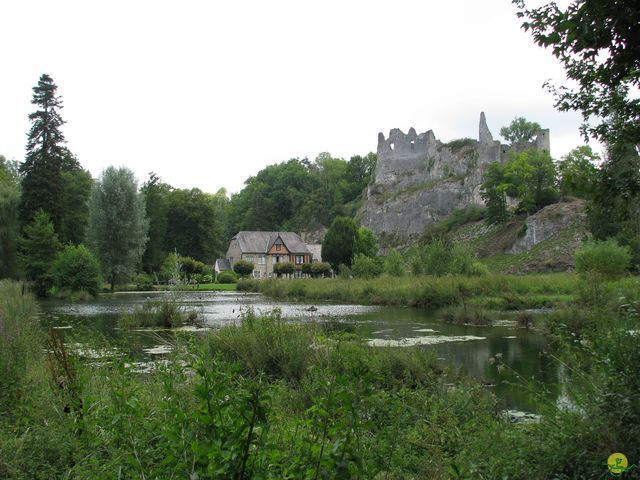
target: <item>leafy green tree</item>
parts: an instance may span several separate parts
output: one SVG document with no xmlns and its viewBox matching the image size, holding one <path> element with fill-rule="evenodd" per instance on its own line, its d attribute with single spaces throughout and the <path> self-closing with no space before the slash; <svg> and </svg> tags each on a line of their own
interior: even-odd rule
<svg viewBox="0 0 640 480">
<path fill-rule="evenodd" d="M 191 283 L 198 276 L 203 275 L 209 271 L 207 265 L 202 262 L 192 258 L 188 257 L 180 256 L 179 261 L 181 265 L 181 276 L 187 283 Z"/>
<path fill-rule="evenodd" d="M 43 74 L 33 89 L 32 103 L 38 107 L 36 111 L 30 114 L 31 128 L 28 134 L 25 162 L 21 164 L 20 169 L 23 176 L 22 183 L 22 198 L 20 210 L 20 216 L 23 224 L 30 223 L 36 212 L 41 209 L 49 215 L 57 232 L 59 232 L 62 219 L 62 182 L 61 178 L 62 166 L 65 157 L 64 138 L 61 128 L 64 123 L 59 113 L 62 108 L 62 100 L 57 94 L 57 88 L 50 76 Z"/>
<path fill-rule="evenodd" d="M 354 255 L 360 254 L 364 255 L 368 257 L 373 258 L 377 257 L 378 253 L 378 243 L 376 238 L 374 234 L 371 230 L 366 227 L 358 227 Z"/>
<path fill-rule="evenodd" d="M 632 265 L 635 270 L 640 270 L 640 157 L 634 145 L 621 143 L 608 146 L 605 160 L 598 172 L 593 196 L 593 200 L 589 206 L 588 213 L 590 228 L 595 238 L 599 240 L 605 240 L 609 238 L 615 238 L 619 243 L 630 247 L 632 254 Z"/>
<path fill-rule="evenodd" d="M 171 190 L 168 197 L 164 251 L 172 251 L 176 248 L 181 254 L 211 264 L 227 249 L 224 240 L 224 211 L 227 200 L 224 190 L 214 195 L 205 193 L 195 188 L 190 190 L 182 189 Z"/>
<path fill-rule="evenodd" d="M 124 167 L 116 168 L 108 167 L 102 173 L 94 185 L 91 196 L 88 232 L 88 243 L 99 259 L 105 278 L 110 283 L 112 292 L 117 281 L 130 279 L 140 262 L 147 239 L 148 225 L 142 196 L 138 193 L 137 182 L 132 171 Z"/>
<path fill-rule="evenodd" d="M 99 287 L 100 277 L 100 266 L 96 257 L 83 245 L 76 246 L 69 244 L 58 255 L 52 266 L 52 274 L 55 286 L 60 289 L 69 289 L 73 291 L 85 291 L 93 295 L 97 295 Z"/>
<path fill-rule="evenodd" d="M 31 223 L 24 227 L 23 236 L 20 241 L 20 258 L 22 266 L 28 280 L 33 281 L 35 293 L 40 296 L 45 296 L 47 292 L 53 285 L 53 278 L 51 272 L 52 265 L 56 258 L 61 246 L 49 215 L 42 210 L 38 210 L 35 215 Z"/>
<path fill-rule="evenodd" d="M 522 117 L 515 117 L 508 127 L 502 127 L 499 134 L 507 141 L 513 144 L 528 142 L 530 142 L 534 140 L 538 132 L 541 128 L 539 124 L 535 122 L 531 122 Z"/>
<path fill-rule="evenodd" d="M 522 27 L 530 32 L 538 45 L 551 48 L 553 55 L 559 59 L 571 84 L 575 83 L 576 87 L 545 85 L 555 96 L 555 107 L 562 111 L 581 111 L 584 120 L 582 131 L 585 136 L 590 135 L 602 141 L 640 145 L 640 102 L 636 94 L 640 86 L 640 51 L 638 47 L 640 35 L 640 12 L 636 0 L 621 0 L 614 2 L 603 2 L 584 0 L 573 0 L 563 9 L 553 2 L 531 9 L 527 8 L 524 0 L 511 0 L 518 8 L 517 16 L 523 20 Z"/>
<path fill-rule="evenodd" d="M 241 277 L 245 277 L 253 273 L 254 267 L 254 263 L 244 260 L 240 260 L 235 262 L 233 268 L 234 272 Z"/>
<path fill-rule="evenodd" d="M 150 273 L 160 271 L 163 261 L 166 256 L 165 245 L 165 239 L 167 232 L 167 213 L 169 205 L 169 197 L 172 189 L 170 185 L 163 183 L 161 179 L 155 173 L 151 172 L 147 181 L 140 190 L 144 198 L 145 211 L 149 220 L 149 238 L 142 259 L 142 265 L 145 271 Z"/>
<path fill-rule="evenodd" d="M 312 263 L 304 263 L 301 265 L 301 269 L 300 269 L 303 274 L 310 275 L 312 274 Z"/>
<path fill-rule="evenodd" d="M 599 155 L 593 152 L 590 146 L 583 145 L 572 150 L 562 158 L 558 165 L 560 193 L 564 196 L 572 195 L 582 198 L 590 198 L 595 187 L 598 171 L 595 163 L 600 161 Z"/>
<path fill-rule="evenodd" d="M 548 152 L 536 149 L 531 149 L 520 153 L 509 160 L 505 166 L 504 175 L 509 185 L 507 193 L 517 196 L 520 201 L 520 209 L 528 213 L 534 212 L 556 201 L 558 197 L 556 186 L 556 180 L 557 174 L 555 164 Z"/>
<path fill-rule="evenodd" d="M 167 220 L 167 215 L 170 199 L 171 186 L 162 182 L 160 178 L 155 173 L 151 172 L 147 181 L 141 188 L 145 203 L 145 210 L 149 223 L 149 238 L 143 256 L 143 269 L 149 273 L 161 271 L 163 261 L 166 256 L 165 246 L 166 242 Z"/>
<path fill-rule="evenodd" d="M 3 156 L 0 155 L 0 278 L 13 278 L 17 277 L 17 243 L 19 235 L 19 225 L 17 213 L 20 200 L 20 190 L 17 178 L 10 165 Z"/>
<path fill-rule="evenodd" d="M 326 261 L 331 264 L 332 268 L 337 271 L 339 265 L 343 264 L 347 266 L 351 265 L 353 257 L 356 252 L 356 245 L 358 234 L 357 228 L 353 219 L 346 217 L 336 217 L 327 232 L 322 243 L 321 256 Z"/>
<path fill-rule="evenodd" d="M 486 222 L 490 224 L 498 224 L 503 223 L 510 217 L 507 209 L 506 192 L 509 187 L 505 177 L 504 165 L 498 162 L 493 162 L 488 167 L 483 177 L 483 182 L 481 186 L 481 195 L 486 205 Z"/>
<path fill-rule="evenodd" d="M 59 234 L 62 243 L 71 243 L 77 245 L 84 241 L 88 222 L 89 212 L 89 199 L 93 182 L 91 174 L 82 168 L 77 160 L 72 154 L 65 149 L 65 159 L 61 173 L 60 179 L 61 189 L 61 196 L 60 200 L 62 213 Z"/>
<path fill-rule="evenodd" d="M 345 177 L 347 185 L 345 193 L 345 201 L 351 201 L 357 199 L 367 187 L 371 181 L 377 161 L 377 155 L 371 152 L 364 156 L 356 155 L 351 157 L 346 168 Z"/>
</svg>

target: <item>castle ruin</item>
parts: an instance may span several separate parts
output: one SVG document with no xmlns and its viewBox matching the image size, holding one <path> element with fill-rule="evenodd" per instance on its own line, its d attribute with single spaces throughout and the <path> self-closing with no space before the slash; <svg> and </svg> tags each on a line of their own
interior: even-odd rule
<svg viewBox="0 0 640 480">
<path fill-rule="evenodd" d="M 455 209 L 462 209 L 472 205 L 485 206 L 480 194 L 482 177 L 488 165 L 496 161 L 505 162 L 512 151 L 518 152 L 532 148 L 550 151 L 549 129 L 540 130 L 533 142 L 505 145 L 494 139 L 487 125 L 485 115 L 481 112 L 478 139 L 461 139 L 446 143 L 439 141 L 432 130 L 419 134 L 411 127 L 406 135 L 399 129 L 392 129 L 386 139 L 383 133 L 378 133 L 377 160 L 374 183 L 368 189 L 366 201 L 359 213 L 362 224 L 373 230 L 379 237 L 394 237 L 394 243 L 407 244 L 417 240 L 427 226 L 440 220 L 448 215 Z"/>
</svg>

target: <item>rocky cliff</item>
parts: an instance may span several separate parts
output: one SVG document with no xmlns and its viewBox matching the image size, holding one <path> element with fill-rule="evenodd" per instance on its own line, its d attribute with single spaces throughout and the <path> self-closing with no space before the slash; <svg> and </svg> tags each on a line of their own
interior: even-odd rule
<svg viewBox="0 0 640 480">
<path fill-rule="evenodd" d="M 487 125 L 485 115 L 481 112 L 480 117 L 478 140 L 467 138 L 445 143 L 437 140 L 432 130 L 418 135 L 412 127 L 406 135 L 399 129 L 391 130 L 387 139 L 381 132 L 378 136 L 377 159 L 374 184 L 369 187 L 366 200 L 358 215 L 361 223 L 369 228 L 381 238 L 383 244 L 390 243 L 401 246 L 407 245 L 417 240 L 427 226 L 440 220 L 448 215 L 455 209 L 484 204 L 480 194 L 482 176 L 491 162 L 497 161 L 504 162 L 512 149 L 519 151 L 529 148 L 539 148 L 549 151 L 549 130 L 541 130 L 534 142 L 512 146 L 504 145 L 494 139 Z"/>
</svg>

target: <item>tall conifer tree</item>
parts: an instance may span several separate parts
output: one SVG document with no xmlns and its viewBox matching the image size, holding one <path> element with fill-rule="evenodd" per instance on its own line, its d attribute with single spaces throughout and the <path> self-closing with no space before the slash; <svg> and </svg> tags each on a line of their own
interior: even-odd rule
<svg viewBox="0 0 640 480">
<path fill-rule="evenodd" d="M 29 223 L 40 208 L 49 215 L 54 225 L 56 231 L 60 231 L 62 215 L 62 182 L 61 178 L 62 166 L 66 150 L 64 146 L 65 140 L 60 128 L 65 123 L 60 116 L 60 111 L 63 107 L 61 98 L 56 95 L 57 87 L 49 75 L 43 73 L 33 91 L 32 104 L 37 105 L 37 110 L 29 115 L 29 119 L 32 123 L 28 136 L 25 162 L 21 164 L 20 169 L 23 175 L 22 188 L 22 197 L 20 215 L 23 226 Z"/>
</svg>

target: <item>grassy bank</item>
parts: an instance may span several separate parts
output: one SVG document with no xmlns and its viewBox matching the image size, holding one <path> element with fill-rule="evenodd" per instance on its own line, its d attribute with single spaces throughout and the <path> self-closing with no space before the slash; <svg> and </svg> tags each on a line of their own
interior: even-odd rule
<svg viewBox="0 0 640 480">
<path fill-rule="evenodd" d="M 523 276 L 491 275 L 480 277 L 449 276 L 443 277 L 381 277 L 369 280 L 361 279 L 308 279 L 286 280 L 271 279 L 267 280 L 241 280 L 237 288 L 242 291 L 262 292 L 271 297 L 292 300 L 321 301 L 398 306 L 437 307 L 457 304 L 464 301 L 491 302 L 507 309 L 538 308 L 557 305 L 571 300 L 578 289 L 578 277 L 573 274 L 540 274 Z"/>
<path fill-rule="evenodd" d="M 195 337 L 175 337 L 174 354 L 143 376 L 118 356 L 103 362 L 83 361 L 68 353 L 60 337 L 39 336 L 32 301 L 10 284 L 0 283 L 0 325 L 15 325 L 1 331 L 2 352 L 14 349 L 28 353 L 9 369 L 13 356 L 1 356 L 3 384 L 10 380 L 19 394 L 0 398 L 0 478 L 21 479 L 168 478 L 235 479 L 403 478 L 408 479 L 481 478 L 604 478 L 607 458 L 615 450 L 635 459 L 640 455 L 640 352 L 633 331 L 640 323 L 634 297 L 623 312 L 618 306 L 555 315 L 549 331 L 573 381 L 567 388 L 576 408 L 559 410 L 553 405 L 540 405 L 544 414 L 539 424 L 512 424 L 501 413 L 489 389 L 445 369 L 427 348 L 371 348 L 346 327 L 288 324 L 276 313 L 261 317 L 248 313 L 240 324 Z M 512 368 L 499 358 L 490 368 Z M 522 385 L 536 397 L 536 384 L 527 383 Z M 630 293 L 638 286 L 629 282 Z M 14 328 L 27 323 L 29 329 Z"/>
</svg>

